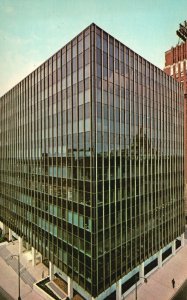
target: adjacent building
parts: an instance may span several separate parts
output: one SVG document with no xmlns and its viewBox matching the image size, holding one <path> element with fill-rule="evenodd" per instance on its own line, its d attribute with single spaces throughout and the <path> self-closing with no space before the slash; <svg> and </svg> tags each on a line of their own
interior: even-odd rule
<svg viewBox="0 0 187 300">
<path fill-rule="evenodd" d="M 154 268 L 162 266 L 162 261 L 171 255 L 183 243 L 184 219 L 183 191 L 184 183 L 183 117 L 184 107 L 183 91 L 180 85 L 172 78 L 94 24 L 92 24 L 4 95 L 0 99 L 0 223 L 4 231 L 8 228 L 19 236 L 20 243 L 24 240 L 41 253 L 43 258 L 49 260 L 50 278 L 57 271 L 68 283 L 68 296 L 73 297 L 73 289 L 78 292 L 86 299 L 121 299 L 121 295 L 128 292 L 140 278 L 146 275 Z"/>
<path fill-rule="evenodd" d="M 184 194 L 185 204 L 184 209 L 185 207 L 185 212 L 186 222 L 187 220 L 187 41 L 186 41 L 179 44 L 178 45 L 165 52 L 165 66 L 164 71 L 169 75 L 173 77 L 179 82 L 183 83 L 184 95 L 184 158 L 185 156 L 184 163 L 184 178 L 185 190 Z"/>
</svg>

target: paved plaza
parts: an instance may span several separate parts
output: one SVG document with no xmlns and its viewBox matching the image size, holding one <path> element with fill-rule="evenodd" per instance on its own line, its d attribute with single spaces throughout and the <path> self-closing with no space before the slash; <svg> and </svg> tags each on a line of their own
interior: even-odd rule
<svg viewBox="0 0 187 300">
<path fill-rule="evenodd" d="M 183 283 L 187 278 L 187 241 L 185 238 L 185 246 L 177 251 L 175 256 L 170 259 L 164 263 L 162 268 L 155 271 L 148 277 L 147 283 L 140 284 L 138 287 L 137 296 L 137 300 L 167 300 L 171 299 L 178 290 Z M 128 295 L 124 300 L 135 300 L 135 290 Z M 173 289 L 171 280 L 172 281 L 173 277 L 175 280 L 175 288 Z"/>
<path fill-rule="evenodd" d="M 177 291 L 183 283 L 187 277 L 187 240 L 185 240 L 185 246 L 177 251 L 175 256 L 170 259 L 164 264 L 162 268 L 155 271 L 148 277 L 148 282 L 138 286 L 137 297 L 138 300 L 169 300 Z M 14 262 L 10 260 L 10 254 L 18 254 L 18 240 L 13 243 L 9 243 L 6 247 L 4 246 L 0 246 L 0 287 L 8 293 L 13 299 L 17 299 L 18 295 L 18 277 L 16 271 L 16 257 Z M 25 250 L 21 256 L 21 300 L 43 300 L 43 298 L 36 293 L 32 288 L 32 281 L 37 281 L 42 279 L 43 271 L 45 278 L 48 274 L 48 270 L 42 263 L 38 263 L 35 267 L 32 266 L 31 255 L 30 251 Z M 128 300 L 135 300 L 135 290 L 129 294 L 129 295 L 121 299 Z M 176 283 L 174 289 L 173 289 L 171 281 L 174 277 Z M 1 247 L 5 248 L 2 251 Z"/>
<path fill-rule="evenodd" d="M 14 299 L 18 299 L 18 285 L 17 264 L 17 258 L 10 259 L 10 256 L 14 254 L 18 254 L 18 241 L 14 241 L 15 244 L 11 243 L 5 246 L 0 246 L 0 287 L 4 290 Z M 43 298 L 35 292 L 32 288 L 32 283 L 42 279 L 42 273 L 44 270 L 44 276 L 48 276 L 48 270 L 43 264 L 39 263 L 34 267 L 32 265 L 31 252 L 25 250 L 21 256 L 20 260 L 21 264 L 21 300 L 43 300 Z"/>
</svg>

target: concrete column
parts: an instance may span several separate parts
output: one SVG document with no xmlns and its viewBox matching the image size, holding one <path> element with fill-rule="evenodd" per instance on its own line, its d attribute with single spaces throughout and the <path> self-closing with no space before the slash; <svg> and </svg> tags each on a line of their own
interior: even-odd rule
<svg viewBox="0 0 187 300">
<path fill-rule="evenodd" d="M 68 296 L 70 299 L 71 300 L 73 297 L 73 280 L 69 277 L 67 278 L 68 288 Z"/>
<path fill-rule="evenodd" d="M 5 235 L 5 226 L 3 222 L 2 224 L 2 228 L 1 226 L 2 231 L 2 235 Z"/>
<path fill-rule="evenodd" d="M 9 242 L 12 241 L 12 231 L 9 227 Z"/>
<path fill-rule="evenodd" d="M 4 224 L 2 223 L 3 224 L 2 227 L 2 234 L 4 235 L 8 233 L 9 233 L 8 227 Z"/>
<path fill-rule="evenodd" d="M 54 264 L 54 274 L 57 273 L 57 268 Z"/>
<path fill-rule="evenodd" d="M 184 247 L 184 232 L 181 236 L 181 246 Z"/>
<path fill-rule="evenodd" d="M 30 246 L 28 242 L 26 242 L 26 250 L 29 251 L 30 250 Z"/>
<path fill-rule="evenodd" d="M 23 250 L 23 241 L 21 237 L 18 237 L 19 247 L 19 255 L 22 254 Z"/>
<path fill-rule="evenodd" d="M 0 228 L 2 231 L 3 224 L 0 220 Z"/>
<path fill-rule="evenodd" d="M 54 278 L 54 264 L 51 263 L 53 262 L 49 262 L 49 276 L 50 280 L 53 280 Z"/>
<path fill-rule="evenodd" d="M 32 265 L 33 267 L 36 266 L 36 251 L 34 247 L 32 247 Z"/>
<path fill-rule="evenodd" d="M 176 250 L 175 239 L 174 242 L 173 240 L 171 244 L 172 246 L 172 255 L 175 255 L 176 253 L 175 254 Z"/>
<path fill-rule="evenodd" d="M 116 300 L 121 300 L 121 279 L 117 281 L 116 284 Z"/>
<path fill-rule="evenodd" d="M 161 249 L 158 253 L 158 268 L 162 268 L 162 251 Z"/>
<path fill-rule="evenodd" d="M 144 283 L 144 262 L 142 262 L 143 263 L 139 266 L 139 270 L 140 282 L 143 283 Z"/>
</svg>

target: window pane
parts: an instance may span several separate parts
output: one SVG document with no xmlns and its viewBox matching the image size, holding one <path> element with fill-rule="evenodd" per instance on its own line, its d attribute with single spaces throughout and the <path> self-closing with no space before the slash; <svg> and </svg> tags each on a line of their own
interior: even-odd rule
<svg viewBox="0 0 187 300">
<path fill-rule="evenodd" d="M 78 54 L 82 53 L 83 51 L 83 46 L 82 39 L 78 44 Z"/>
<path fill-rule="evenodd" d="M 100 48 L 101 50 L 101 37 L 98 35 L 96 35 L 96 44 L 97 48 Z"/>
<path fill-rule="evenodd" d="M 90 35 L 87 35 L 85 38 L 85 50 L 89 48 L 90 46 Z"/>
<path fill-rule="evenodd" d="M 77 55 L 77 45 L 74 45 L 73 48 L 73 54 L 72 52 L 73 58 Z"/>
</svg>

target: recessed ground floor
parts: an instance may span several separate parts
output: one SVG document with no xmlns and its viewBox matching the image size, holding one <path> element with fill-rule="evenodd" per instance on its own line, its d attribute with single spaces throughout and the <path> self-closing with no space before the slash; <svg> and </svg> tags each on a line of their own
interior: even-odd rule
<svg viewBox="0 0 187 300">
<path fill-rule="evenodd" d="M 96 298 L 91 297 L 88 293 L 69 277 L 55 266 L 52 262 L 48 262 L 49 271 L 48 271 L 51 282 L 56 274 L 62 278 L 67 284 L 67 296 L 71 299 L 75 291 L 82 296 L 85 300 L 95 300 L 93 299 L 102 300 L 117 300 L 126 299 L 130 300 L 132 295 L 134 295 L 135 292 L 139 294 L 143 285 L 147 290 L 150 286 L 150 282 L 155 275 L 158 271 L 163 273 L 168 264 L 172 264 L 178 255 L 176 255 L 184 246 L 184 233 L 182 235 L 155 254 L 133 270 L 126 275 L 104 292 Z M 4 224 L 0 222 L 0 228 L 8 235 L 8 239 L 12 240 L 13 236 L 18 239 L 18 252 L 21 256 L 23 249 L 23 243 L 25 248 L 26 247 L 30 254 L 29 255 L 33 267 L 38 263 L 42 263 L 43 261 L 42 255 L 20 237 L 15 234 L 10 228 L 5 228 Z M 167 281 L 165 278 L 165 282 L 168 281 L 172 273 L 175 277 L 176 275 L 171 272 L 166 276 L 168 276 Z M 187 270 L 187 259 L 183 261 L 186 265 Z M 167 288 L 171 288 L 171 282 L 168 283 L 169 287 Z M 164 281 L 160 283 L 164 286 Z M 145 278 L 147 279 L 147 283 L 145 283 Z M 162 298 L 154 298 L 162 300 Z M 153 298 L 154 294 L 149 300 Z M 170 298 L 163 298 L 165 300 Z M 141 299 L 145 299 L 145 297 Z M 187 279 L 187 273 L 186 276 Z M 177 281 L 176 284 L 177 287 Z"/>
</svg>

